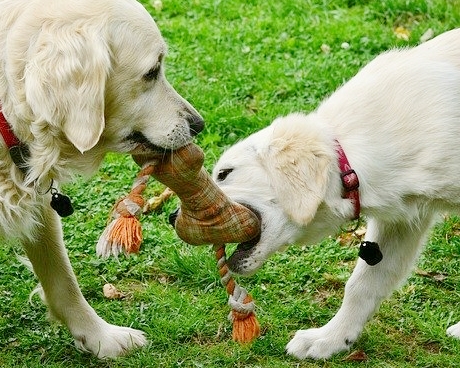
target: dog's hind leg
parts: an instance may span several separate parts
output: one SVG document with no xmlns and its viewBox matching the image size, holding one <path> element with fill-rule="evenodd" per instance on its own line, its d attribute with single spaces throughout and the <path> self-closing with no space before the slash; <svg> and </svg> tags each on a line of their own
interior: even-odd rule
<svg viewBox="0 0 460 368">
<path fill-rule="evenodd" d="M 53 210 L 46 208 L 43 212 L 43 224 L 39 226 L 33 240 L 25 240 L 24 245 L 27 255 L 40 282 L 43 289 L 47 305 L 52 315 L 68 327 L 75 340 L 76 346 L 84 351 L 88 351 L 101 358 L 106 357 L 116 357 L 135 347 L 144 345 L 146 340 L 142 332 L 134 329 L 112 325 L 104 321 L 89 305 L 82 295 L 65 249 L 63 241 L 60 220 Z"/>
<path fill-rule="evenodd" d="M 406 223 L 382 223 L 372 219 L 369 223 L 366 238 L 379 244 L 383 254 L 383 261 L 372 267 L 360 258 L 351 276 L 346 285 L 344 298 L 341 307 L 335 316 L 323 327 L 297 331 L 294 337 L 287 346 L 287 352 L 300 359 L 309 358 L 319 359 L 328 358 L 335 353 L 349 349 L 352 344 L 358 337 L 367 322 L 378 308 L 381 302 L 403 282 L 411 270 L 425 239 L 426 233 L 433 221 L 429 216 L 410 225 Z"/>
</svg>

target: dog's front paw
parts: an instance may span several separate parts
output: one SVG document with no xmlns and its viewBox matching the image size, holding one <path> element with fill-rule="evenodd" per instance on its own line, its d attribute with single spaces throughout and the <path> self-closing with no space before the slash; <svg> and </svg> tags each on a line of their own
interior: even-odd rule
<svg viewBox="0 0 460 368">
<path fill-rule="evenodd" d="M 88 333 L 83 336 L 77 337 L 75 339 L 75 344 L 78 349 L 91 353 L 100 358 L 114 358 L 125 354 L 132 349 L 145 345 L 147 341 L 143 332 L 138 330 L 126 327 L 122 327 L 104 323 L 98 331 L 93 331 L 93 333 Z"/>
<path fill-rule="evenodd" d="M 449 327 L 446 332 L 448 334 L 446 335 L 452 336 L 456 338 L 460 339 L 460 322 L 456 324 Z"/>
<path fill-rule="evenodd" d="M 286 348 L 287 353 L 299 359 L 304 359 L 308 358 L 317 359 L 325 359 L 329 358 L 334 354 L 343 351 L 348 350 L 353 342 L 345 337 L 342 337 L 329 331 L 324 327 L 320 328 L 314 328 L 306 330 L 299 330 L 288 344 Z"/>
</svg>

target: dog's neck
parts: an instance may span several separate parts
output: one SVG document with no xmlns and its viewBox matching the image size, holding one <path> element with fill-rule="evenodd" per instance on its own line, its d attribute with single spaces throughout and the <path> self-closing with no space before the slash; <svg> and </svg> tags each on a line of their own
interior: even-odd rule
<svg viewBox="0 0 460 368">
<path fill-rule="evenodd" d="M 354 207 L 354 220 L 358 219 L 360 215 L 360 208 L 359 185 L 359 181 L 358 177 L 356 173 L 352 168 L 342 147 L 336 139 L 336 148 L 338 156 L 338 160 L 339 168 L 341 172 L 340 175 L 342 183 L 343 191 L 342 197 L 351 201 Z"/>
</svg>

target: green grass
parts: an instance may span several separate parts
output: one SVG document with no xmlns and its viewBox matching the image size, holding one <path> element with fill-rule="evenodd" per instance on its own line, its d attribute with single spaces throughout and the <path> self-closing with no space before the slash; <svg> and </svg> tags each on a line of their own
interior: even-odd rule
<svg viewBox="0 0 460 368">
<path fill-rule="evenodd" d="M 167 223 L 167 215 L 176 205 L 176 199 L 167 203 L 163 211 L 143 218 L 144 242 L 140 255 L 104 261 L 95 257 L 95 244 L 105 225 L 109 210 L 117 198 L 129 189 L 137 169 L 128 156 L 109 155 L 97 176 L 87 181 L 81 180 L 65 189 L 75 203 L 76 213 L 64 221 L 65 238 L 71 260 L 85 296 L 98 313 L 110 322 L 139 328 L 145 331 L 150 341 L 146 348 L 115 360 L 101 361 L 75 350 L 70 333 L 46 320 L 46 309 L 35 296 L 29 304 L 28 297 L 36 282 L 27 270 L 16 261 L 15 254 L 21 252 L 17 244 L 0 247 L 0 367 L 301 367 L 455 367 L 460 360 L 460 342 L 444 336 L 447 326 L 459 320 L 460 274 L 460 226 L 457 218 L 449 218 L 436 227 L 417 267 L 425 272 L 414 273 L 403 287 L 384 303 L 352 349 L 366 351 L 368 362 L 345 362 L 346 354 L 340 354 L 327 361 L 297 361 L 285 355 L 284 348 L 295 330 L 325 324 L 336 313 L 341 301 L 344 283 L 352 271 L 357 255 L 357 246 L 340 245 L 333 237 L 309 248 L 298 246 L 271 258 L 256 276 L 238 281 L 256 298 L 263 335 L 250 346 L 241 346 L 231 341 L 231 327 L 226 318 L 228 311 L 225 292 L 220 285 L 212 252 L 209 248 L 188 246 L 179 241 Z M 309 111 L 377 54 L 395 46 L 415 45 L 429 27 L 437 34 L 460 25 L 460 0 L 338 0 L 334 1 L 312 0 L 233 0 L 165 0 L 160 12 L 145 3 L 169 44 L 166 74 L 175 88 L 199 110 L 207 122 L 206 130 L 196 139 L 206 152 L 206 167 L 210 168 L 225 148 L 247 135 L 269 124 L 276 116 L 299 110 Z M 128 296 L 124 300 L 110 301 L 102 296 L 102 285 L 110 281 Z M 396 39 L 393 29 L 401 25 L 412 32 L 409 41 Z M 152 195 L 162 189 L 154 181 L 148 191 Z M 320 51 L 323 44 L 330 46 L 330 54 Z M 343 41 L 351 45 L 347 50 L 341 47 Z"/>
</svg>

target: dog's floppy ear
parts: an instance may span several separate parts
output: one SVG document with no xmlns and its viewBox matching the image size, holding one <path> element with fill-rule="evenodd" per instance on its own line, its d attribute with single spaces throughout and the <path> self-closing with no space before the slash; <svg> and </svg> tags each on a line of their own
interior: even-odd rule
<svg viewBox="0 0 460 368">
<path fill-rule="evenodd" d="M 273 132 L 271 140 L 262 160 L 279 203 L 291 219 L 300 224 L 307 225 L 314 217 L 319 205 L 323 201 L 328 183 L 334 152 L 325 142 L 321 130 L 310 129 L 306 121 L 306 116 L 302 114 L 291 114 L 286 117 L 275 120 L 273 124 Z"/>
<path fill-rule="evenodd" d="M 47 121 L 50 125 L 63 131 L 68 140 L 82 153 L 94 147 L 99 140 L 105 125 L 104 116 L 104 103 L 105 85 L 110 66 L 110 53 L 101 29 L 90 28 L 86 23 L 72 22 L 60 24 L 55 21 L 48 25 L 44 25 L 35 42 L 28 51 L 30 56 L 26 66 L 25 75 L 25 88 L 26 98 L 35 116 L 39 119 Z"/>
</svg>

